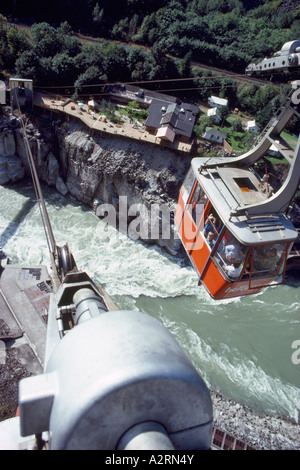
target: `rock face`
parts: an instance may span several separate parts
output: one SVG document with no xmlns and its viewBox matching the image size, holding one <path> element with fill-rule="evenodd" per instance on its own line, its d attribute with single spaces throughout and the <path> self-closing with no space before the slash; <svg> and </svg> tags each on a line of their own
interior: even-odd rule
<svg viewBox="0 0 300 470">
<path fill-rule="evenodd" d="M 178 246 L 178 241 L 173 239 L 173 212 L 177 199 L 179 189 L 191 163 L 188 157 L 178 155 L 169 150 L 123 138 L 113 137 L 96 133 L 90 135 L 81 124 L 69 122 L 62 124 L 45 116 L 41 118 L 36 118 L 36 126 L 31 122 L 25 126 L 31 150 L 40 180 L 55 188 L 64 195 L 68 192 L 78 200 L 91 207 L 99 217 L 103 215 L 109 204 L 115 212 L 118 225 L 125 212 L 127 225 L 134 216 L 141 214 L 138 229 L 134 235 L 150 243 L 156 243 L 174 254 Z M 18 118 L 10 116 L 2 119 L 0 137 L 0 184 L 18 181 L 26 175 L 31 176 L 21 124 Z M 159 205 L 168 213 L 165 219 L 170 230 L 170 235 L 163 231 L 162 211 L 150 209 Z M 149 232 L 154 223 L 156 227 L 154 236 Z"/>
<path fill-rule="evenodd" d="M 18 181 L 30 174 L 30 170 L 23 133 L 20 120 L 16 116 L 3 117 L 0 123 L 0 184 L 4 184 Z M 39 131 L 29 122 L 26 127 L 30 148 L 34 159 L 39 176 L 41 180 L 60 188 L 61 192 L 68 192 L 61 183 L 60 171 L 58 162 L 53 153 L 51 143 L 46 141 L 42 137 Z"/>
<path fill-rule="evenodd" d="M 98 216 L 102 215 L 109 204 L 116 211 L 118 222 L 126 211 L 127 223 L 139 211 L 142 215 L 140 222 L 143 226 L 139 228 L 138 236 L 145 241 L 163 246 L 170 252 L 176 250 L 178 243 L 172 236 L 172 209 L 176 202 L 180 186 L 189 167 L 190 159 L 176 154 L 168 150 L 133 141 L 129 139 L 108 136 L 90 135 L 78 124 L 66 123 L 61 127 L 56 129 L 59 144 L 60 166 L 65 183 L 69 192 L 77 199 L 92 207 Z M 169 239 L 164 236 L 161 228 L 159 237 L 154 239 L 149 231 L 152 223 L 162 226 L 162 215 L 151 210 L 155 205 L 163 206 L 169 213 L 169 225 L 171 232 Z M 159 219 L 153 221 L 154 216 Z"/>
<path fill-rule="evenodd" d="M 213 402 L 214 412 L 214 425 L 219 429 L 225 431 L 241 440 L 259 450 L 299 450 L 300 446 L 300 428 L 298 423 L 286 419 L 282 416 L 273 416 L 255 413 L 249 408 L 231 400 L 227 400 L 219 394 L 211 391 L 211 397 Z"/>
<path fill-rule="evenodd" d="M 142 143 L 137 143 L 128 139 L 115 137 L 94 135 L 93 137 L 83 131 L 81 126 L 76 124 L 63 125 L 59 132 L 61 166 L 64 170 L 63 176 L 70 193 L 82 200 L 88 204 L 96 198 L 101 198 L 104 202 L 111 203 L 113 196 L 127 195 L 130 204 L 140 202 L 147 204 L 164 201 L 166 203 L 171 203 L 177 199 L 178 190 L 191 160 L 176 155 L 170 151 Z"/>
<path fill-rule="evenodd" d="M 21 179 L 25 176 L 25 171 L 21 160 L 17 154 L 16 141 L 13 129 L 12 128 L 17 122 L 12 119 L 5 124 L 1 130 L 0 139 L 0 184 L 5 184 L 9 182 L 15 182 Z"/>
</svg>

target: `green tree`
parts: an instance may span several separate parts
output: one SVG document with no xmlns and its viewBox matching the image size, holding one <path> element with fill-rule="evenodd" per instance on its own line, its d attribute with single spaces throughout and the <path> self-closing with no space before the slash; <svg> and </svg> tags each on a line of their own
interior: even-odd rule
<svg viewBox="0 0 300 470">
<path fill-rule="evenodd" d="M 242 122 L 241 118 L 239 118 L 235 119 L 232 123 L 232 127 L 233 131 L 238 132 L 243 132 L 244 129 L 243 128 Z"/>
<path fill-rule="evenodd" d="M 145 16 L 140 27 L 139 28 L 137 32 L 133 37 L 132 40 L 135 42 L 143 44 L 153 44 L 156 35 L 158 38 L 159 29 L 155 14 L 156 13 L 151 13 L 153 14 L 147 15 Z"/>
<path fill-rule="evenodd" d="M 242 110 L 247 111 L 251 114 L 255 114 L 256 108 L 255 97 L 258 90 L 258 86 L 254 85 L 249 85 L 251 86 L 243 86 L 238 89 L 237 97 L 238 101 L 238 107 Z"/>
<path fill-rule="evenodd" d="M 138 81 L 143 80 L 148 80 L 151 66 L 153 60 L 150 52 L 139 48 L 131 48 L 128 54 L 127 59 L 127 65 L 131 75 L 131 78 Z"/>
<path fill-rule="evenodd" d="M 52 57 L 60 52 L 61 47 L 61 43 L 58 37 L 56 29 L 45 22 L 34 24 L 31 28 L 31 36 L 34 43 L 34 50 L 37 55 L 41 57 Z"/>
<path fill-rule="evenodd" d="M 61 53 L 65 53 L 72 57 L 74 57 L 80 53 L 81 49 L 81 42 L 74 36 L 65 36 L 61 41 Z"/>
<path fill-rule="evenodd" d="M 112 35 L 114 38 L 118 38 L 123 41 L 127 41 L 128 39 L 129 19 L 127 18 L 123 19 L 122 19 L 116 24 L 115 24 L 112 30 Z"/>
<path fill-rule="evenodd" d="M 229 110 L 228 106 L 221 106 L 219 110 L 220 116 L 222 120 L 223 122 L 229 114 Z"/>
<path fill-rule="evenodd" d="M 9 51 L 9 49 L 7 41 L 7 36 L 5 31 L 4 30 L 0 30 L 0 65 L 2 69 L 4 69 L 8 66 L 10 66 L 11 67 L 14 61 L 14 57 L 12 57 Z"/>
<path fill-rule="evenodd" d="M 17 75 L 28 79 L 39 78 L 39 73 L 41 66 L 40 58 L 38 56 L 33 50 L 29 51 L 26 51 L 22 53 L 20 57 L 16 60 L 15 67 Z"/>
<path fill-rule="evenodd" d="M 206 127 L 211 127 L 215 126 L 215 122 L 213 117 L 211 116 L 207 116 L 206 114 L 202 114 L 198 119 L 196 124 L 194 127 L 194 132 L 197 137 L 197 138 L 201 138 L 203 135 L 205 131 Z"/>
<path fill-rule="evenodd" d="M 163 79 L 172 78 L 179 78 L 179 72 L 176 64 L 174 60 L 165 53 L 164 40 L 158 42 L 151 48 L 151 52 L 153 60 L 153 65 L 152 69 L 153 75 L 151 78 L 165 78 Z"/>
<path fill-rule="evenodd" d="M 124 41 L 131 42 L 135 36 L 137 32 L 139 20 L 139 16 L 135 13 L 131 18 L 125 17 L 127 18 L 123 18 L 118 22 L 119 23 L 114 25 L 112 32 L 113 36 L 120 39 L 123 39 Z"/>
<path fill-rule="evenodd" d="M 130 101 L 126 106 L 126 112 L 131 119 L 143 119 L 147 117 L 148 113 L 148 111 L 144 109 L 142 109 L 137 101 Z"/>
<path fill-rule="evenodd" d="M 59 37 L 72 36 L 73 34 L 73 33 L 72 29 L 70 25 L 67 21 L 63 21 L 65 22 L 60 23 L 59 27 L 57 29 L 57 34 Z"/>
<path fill-rule="evenodd" d="M 123 47 L 119 47 L 115 45 L 108 45 L 103 52 L 104 52 L 104 56 L 103 67 L 106 74 L 109 80 L 117 80 L 126 81 L 129 77 L 129 73 L 127 65 L 127 53 Z"/>
<path fill-rule="evenodd" d="M 25 50 L 29 50 L 31 46 L 30 47 L 30 42 L 29 37 L 27 32 L 23 30 L 19 30 L 13 27 L 12 27 L 8 30 L 7 35 L 7 41 L 9 49 L 10 54 L 14 57 L 14 59 L 18 58 Z"/>
<path fill-rule="evenodd" d="M 178 69 L 181 76 L 183 77 L 187 77 L 187 78 L 191 76 L 191 67 L 192 53 L 193 52 L 189 51 L 180 62 L 179 65 Z"/>
<path fill-rule="evenodd" d="M 65 84 L 73 83 L 74 77 L 75 67 L 74 60 L 68 54 L 64 53 L 58 53 L 52 60 L 51 65 L 51 69 L 53 73 L 53 79 L 56 83 Z"/>
<path fill-rule="evenodd" d="M 99 3 L 96 3 L 92 13 L 92 18 L 94 25 L 98 28 L 96 29 L 101 29 L 102 23 L 103 25 L 104 9 L 102 8 L 100 8 Z"/>
<path fill-rule="evenodd" d="M 103 53 L 104 45 L 92 45 L 88 44 L 83 46 L 81 52 L 75 56 L 74 60 L 76 67 L 80 73 L 87 69 L 89 67 L 94 65 L 98 66 L 98 65 L 103 63 L 104 59 L 104 51 Z"/>
<path fill-rule="evenodd" d="M 56 29 L 46 22 L 41 22 L 43 23 L 35 23 L 31 28 L 30 32 L 32 39 L 36 45 L 38 43 L 47 37 L 56 36 Z"/>
<path fill-rule="evenodd" d="M 87 70 L 78 76 L 78 77 L 74 84 L 75 88 L 75 91 L 78 95 L 83 92 L 88 93 L 88 85 L 100 85 L 102 81 L 107 79 L 107 77 L 99 67 L 95 66 L 90 66 Z M 91 87 L 91 92 L 93 92 L 97 91 L 97 88 L 93 87 Z"/>
</svg>

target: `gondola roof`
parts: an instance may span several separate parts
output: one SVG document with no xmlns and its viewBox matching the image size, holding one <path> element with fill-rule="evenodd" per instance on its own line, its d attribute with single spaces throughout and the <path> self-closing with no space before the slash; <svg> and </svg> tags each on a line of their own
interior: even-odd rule
<svg viewBox="0 0 300 470">
<path fill-rule="evenodd" d="M 206 167 L 207 158 L 196 158 L 192 160 L 192 167 L 195 175 L 208 198 L 217 212 L 219 217 L 236 238 L 237 240 L 246 245 L 258 245 L 268 243 L 274 243 L 286 241 L 294 241 L 297 237 L 297 232 L 293 225 L 284 212 L 262 213 L 259 210 L 256 215 L 253 207 L 268 199 L 268 194 L 265 190 L 256 174 L 251 169 L 233 167 L 219 166 L 217 157 L 215 166 L 212 164 L 214 159 L 210 159 L 210 165 Z M 252 207 L 251 215 L 247 215 L 247 206 Z"/>
</svg>

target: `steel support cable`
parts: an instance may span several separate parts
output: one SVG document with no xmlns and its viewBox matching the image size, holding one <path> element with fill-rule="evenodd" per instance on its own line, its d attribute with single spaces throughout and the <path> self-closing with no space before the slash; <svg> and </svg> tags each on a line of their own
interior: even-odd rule
<svg viewBox="0 0 300 470">
<path fill-rule="evenodd" d="M 42 196 L 40 195 L 40 191 L 39 184 L 37 179 L 36 170 L 32 160 L 31 152 L 27 136 L 24 134 L 24 138 L 26 147 L 27 155 L 31 154 L 29 158 L 28 156 L 30 170 L 31 172 L 34 187 L 39 207 L 41 214 L 42 221 L 46 235 L 47 242 L 50 253 L 55 253 L 55 242 L 47 212 L 44 200 Z M 23 129 L 25 133 L 27 131 Z"/>
<path fill-rule="evenodd" d="M 232 78 L 247 78 L 246 74 L 229 74 L 228 76 L 224 74 L 225 75 L 215 76 L 205 76 L 182 78 L 164 79 L 150 80 L 134 81 L 122 82 L 122 84 L 127 85 L 135 85 L 139 86 L 140 84 L 151 83 L 176 82 L 179 81 L 197 80 L 202 81 L 200 80 L 222 79 L 226 79 L 227 77 Z M 77 87 L 74 85 L 68 85 L 46 86 L 48 85 L 42 86 L 37 86 L 34 88 L 41 89 L 45 89 L 74 88 L 97 87 L 102 86 L 100 87 L 113 86 L 117 84 L 113 82 L 105 82 L 107 83 L 90 84 L 84 85 L 80 85 Z"/>
<path fill-rule="evenodd" d="M 199 87 L 195 87 L 191 88 L 179 88 L 173 89 L 154 90 L 158 93 L 161 93 L 177 91 L 186 91 L 195 90 L 195 91 L 199 90 Z M 110 94 L 111 93 L 105 92 L 96 93 L 98 92 L 94 93 L 93 92 L 93 96 L 109 96 Z M 219 89 L 219 87 L 217 86 L 205 86 L 201 88 L 204 89 Z M 223 88 L 235 88 L 235 85 L 230 85 L 222 87 Z M 91 96 L 91 93 L 87 94 L 80 93 L 80 97 L 85 96 Z M 37 92 L 40 94 L 41 94 L 41 92 Z"/>
<path fill-rule="evenodd" d="M 34 187 L 40 211 L 45 233 L 49 251 L 53 263 L 55 264 L 55 258 L 57 254 L 57 248 L 49 217 L 40 185 L 38 176 L 32 154 L 28 138 L 26 131 L 26 127 L 23 120 L 19 102 L 17 95 L 16 94 L 16 99 L 18 108 L 21 118 L 21 122 L 25 145 L 26 152 L 31 173 Z"/>
</svg>

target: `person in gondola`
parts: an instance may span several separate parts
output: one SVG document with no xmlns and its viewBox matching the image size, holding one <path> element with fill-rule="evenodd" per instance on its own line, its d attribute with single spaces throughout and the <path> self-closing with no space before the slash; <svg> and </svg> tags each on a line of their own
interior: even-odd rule
<svg viewBox="0 0 300 470">
<path fill-rule="evenodd" d="M 268 273 L 271 273 L 275 271 L 278 265 L 279 259 L 277 251 L 275 247 L 274 246 L 265 250 L 263 262 L 263 269 L 267 270 Z"/>
<path fill-rule="evenodd" d="M 264 258 L 265 254 L 264 251 L 264 247 L 257 246 L 254 251 L 253 262 L 253 272 L 255 272 L 256 273 L 265 269 L 264 266 Z"/>
<path fill-rule="evenodd" d="M 211 250 L 212 250 L 213 247 L 215 243 L 215 233 L 213 231 L 209 231 L 211 232 L 208 232 L 207 237 L 207 242 Z"/>
<path fill-rule="evenodd" d="M 207 237 L 208 233 L 212 231 L 213 232 L 214 232 L 216 236 L 218 236 L 218 232 L 220 227 L 220 223 L 213 214 L 210 214 L 205 221 L 204 232 L 205 237 Z"/>
<path fill-rule="evenodd" d="M 239 259 L 237 259 L 229 265 L 225 266 L 225 271 L 229 278 L 233 280 L 237 280 L 239 277 L 242 270 L 241 260 Z"/>
<path fill-rule="evenodd" d="M 241 259 L 242 256 L 243 258 L 243 252 L 242 254 L 241 245 L 232 243 L 225 246 L 225 257 L 227 261 L 230 265 L 231 264 L 235 261 Z"/>
</svg>

